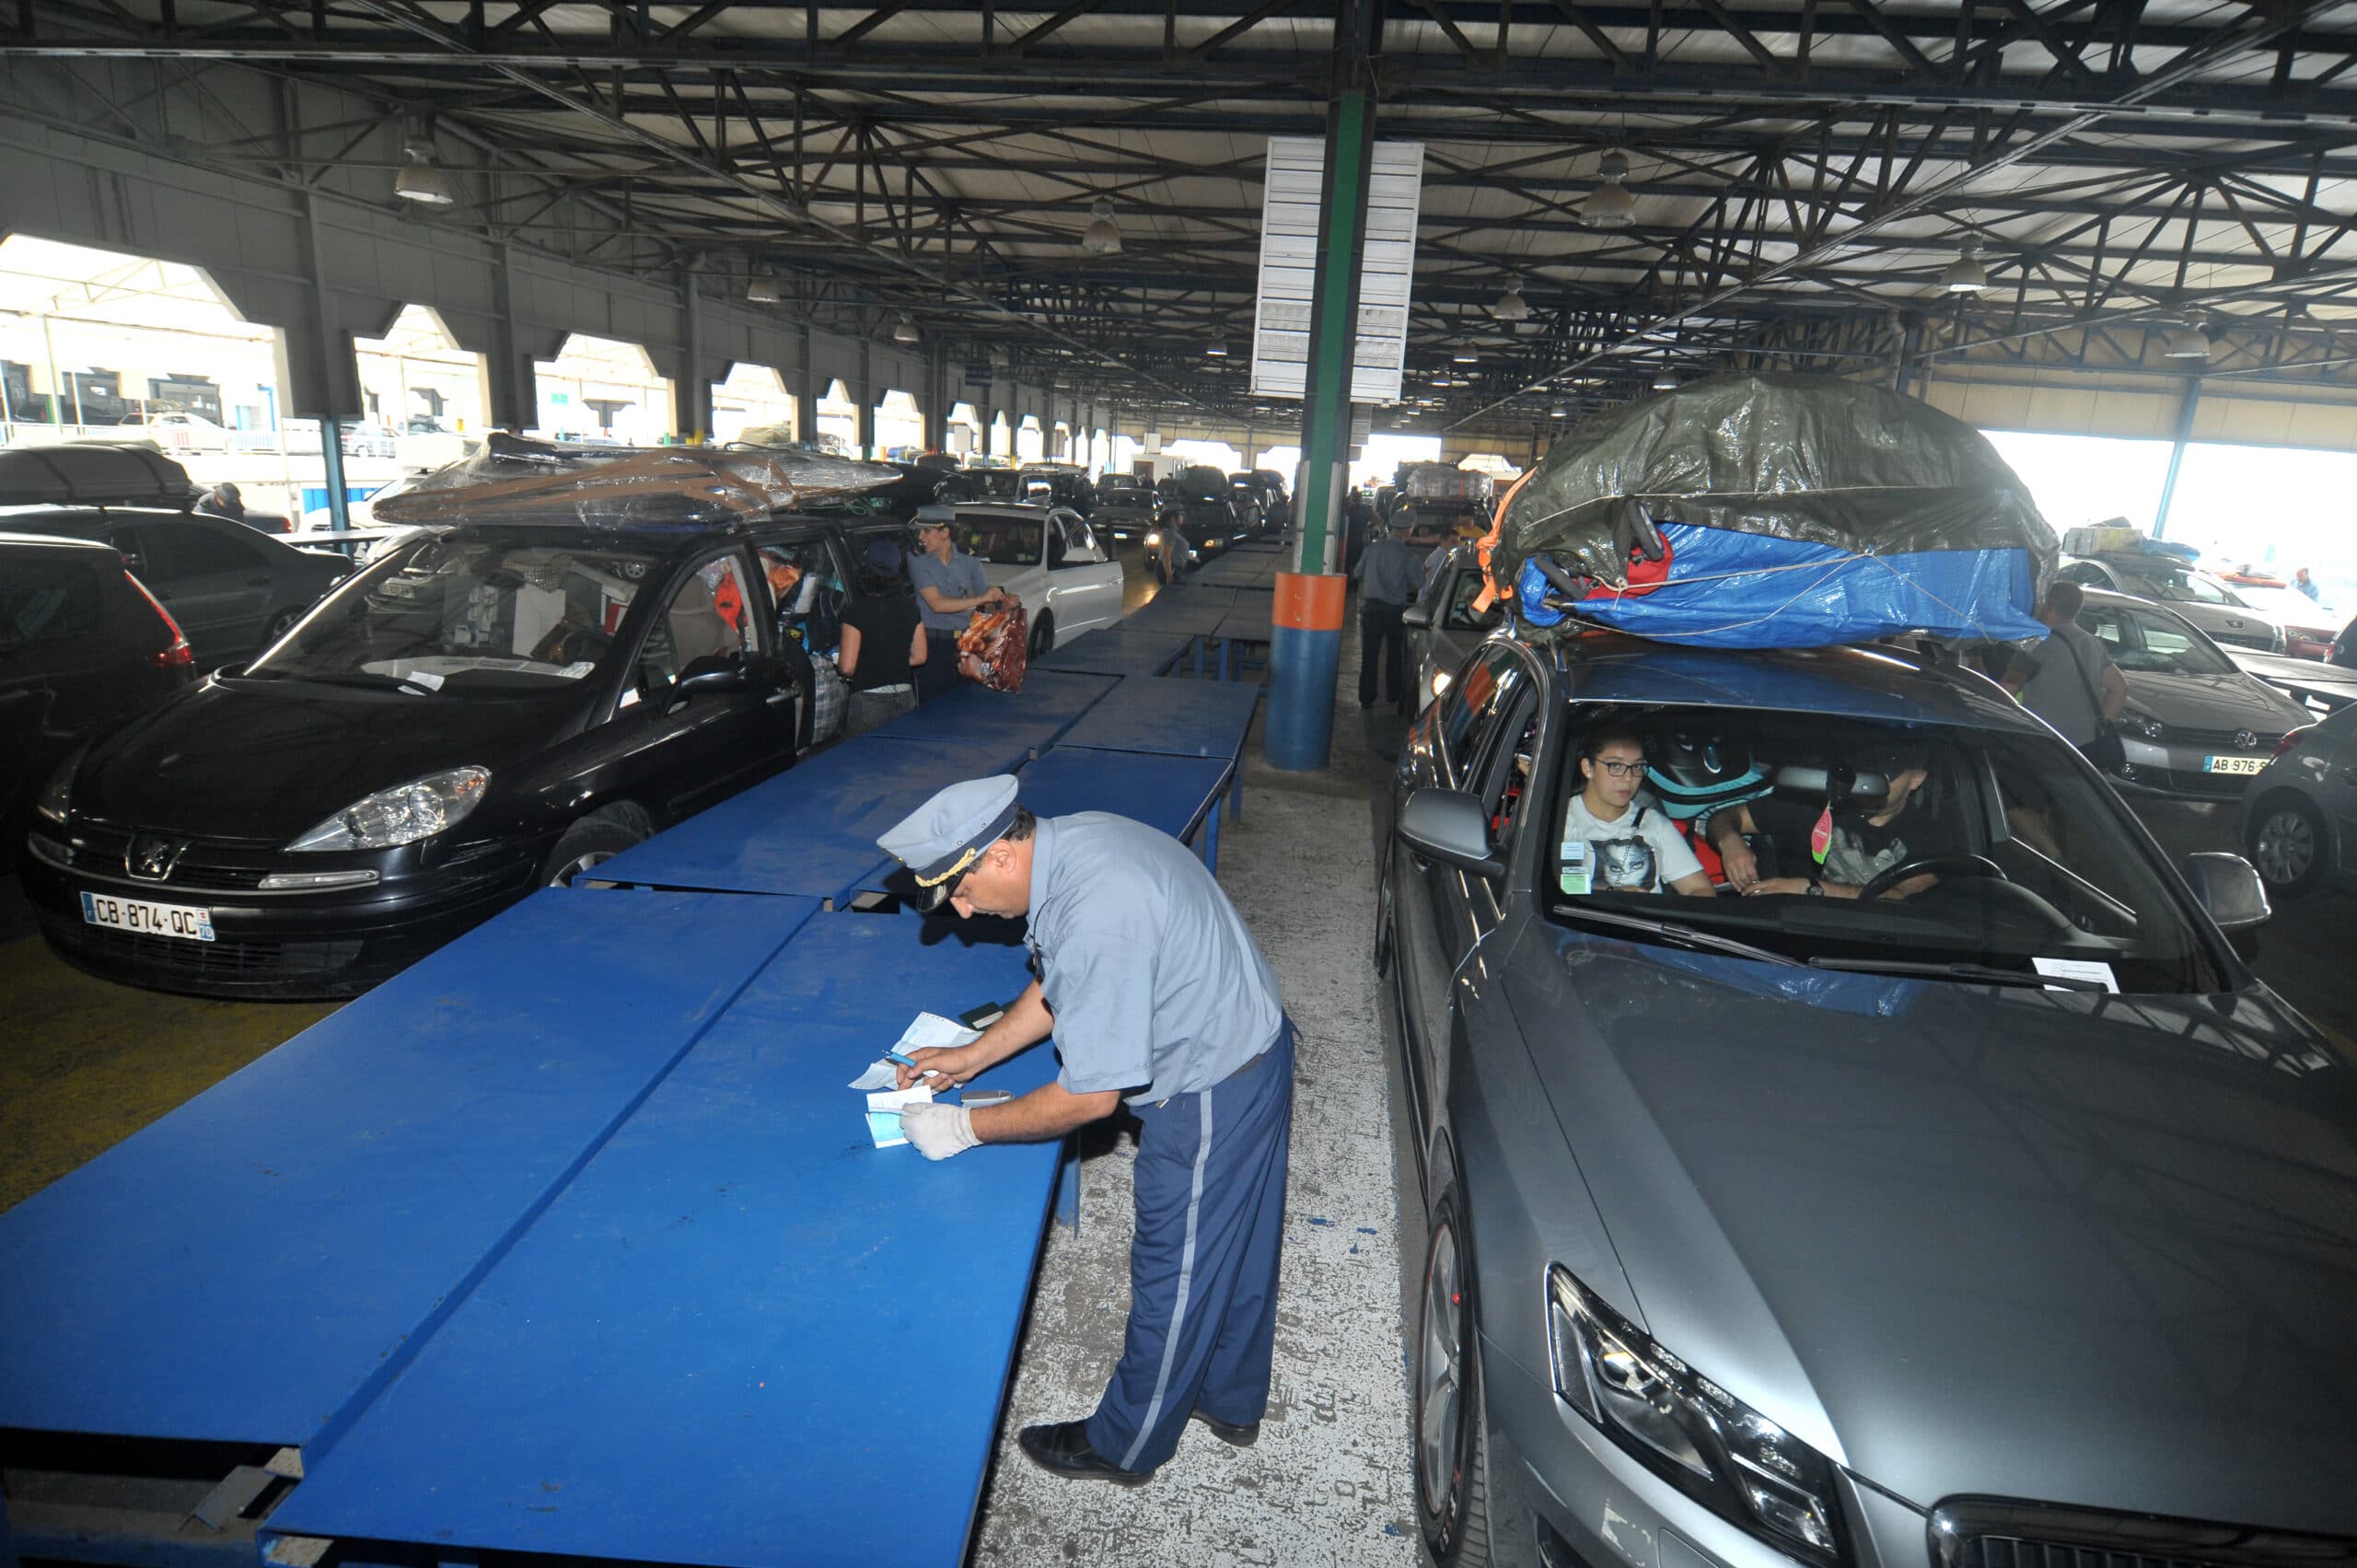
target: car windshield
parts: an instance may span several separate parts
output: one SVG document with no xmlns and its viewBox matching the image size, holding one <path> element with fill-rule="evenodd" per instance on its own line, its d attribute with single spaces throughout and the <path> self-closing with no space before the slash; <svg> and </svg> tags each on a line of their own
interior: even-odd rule
<svg viewBox="0 0 2357 1568">
<path fill-rule="evenodd" d="M 2140 564 L 2121 566 L 2121 574 L 2131 592 L 2165 602 L 2200 603 L 2233 608 L 2245 608 L 2236 593 L 2205 574 Z"/>
<path fill-rule="evenodd" d="M 1457 571 L 1451 580 L 1446 610 L 1440 622 L 1452 631 L 1486 631 L 1502 623 L 1504 614 L 1504 603 L 1494 602 L 1477 613 L 1473 606 L 1487 584 L 1480 569 Z"/>
<path fill-rule="evenodd" d="M 658 565 L 654 556 L 627 550 L 445 536 L 414 540 L 356 575 L 288 636 L 248 668 L 248 676 L 383 687 L 416 694 L 512 694 L 566 687 L 590 675 L 606 655 L 639 586 Z"/>
<path fill-rule="evenodd" d="M 1572 710 L 1576 749 L 1552 798 L 1541 896 L 1555 921 L 1602 932 L 1633 929 L 1612 920 L 1656 925 L 1659 940 L 1826 968 L 2152 993 L 2215 993 L 2227 985 L 2214 958 L 2127 819 L 2122 805 L 2051 736 L 1867 721 L 1805 712 L 1582 708 Z M 1499 819 L 1512 820 L 1512 786 Z"/>
<path fill-rule="evenodd" d="M 2125 672 L 2208 675 L 2231 674 L 2238 668 L 2198 633 L 2174 615 L 2128 602 L 2085 604 L 2078 619 L 2078 625 L 2103 643 L 2114 664 Z"/>
<path fill-rule="evenodd" d="M 1122 475 L 1109 475 L 1098 482 L 1097 488 L 1101 496 L 1123 495 L 1132 496 L 1144 494 L 1147 488 L 1133 476 Z"/>
<path fill-rule="evenodd" d="M 993 564 L 1025 566 L 1040 564 L 1045 535 L 1042 517 L 959 517 L 958 546 L 977 558 Z"/>
</svg>

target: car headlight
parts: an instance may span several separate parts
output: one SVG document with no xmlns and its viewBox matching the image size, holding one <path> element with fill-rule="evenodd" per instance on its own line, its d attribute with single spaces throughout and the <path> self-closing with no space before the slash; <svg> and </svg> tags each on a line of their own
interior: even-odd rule
<svg viewBox="0 0 2357 1568">
<path fill-rule="evenodd" d="M 2165 726 L 2157 719 L 2140 712 L 2130 710 L 2123 714 L 2119 726 L 2129 733 L 2154 742 L 2161 740 L 2165 737 Z"/>
<path fill-rule="evenodd" d="M 1430 688 L 1433 697 L 1437 698 L 1444 694 L 1452 682 L 1452 673 L 1445 669 L 1436 669 L 1431 678 Z"/>
<path fill-rule="evenodd" d="M 1552 1372 L 1558 1394 L 1620 1446 L 1679 1490 L 1780 1551 L 1830 1568 L 1847 1558 L 1831 1462 L 1654 1342 L 1556 1266 L 1548 1274 Z"/>
<path fill-rule="evenodd" d="M 69 816 L 72 781 L 84 756 L 84 749 L 77 749 L 66 757 L 54 772 L 36 799 L 34 810 L 41 818 L 61 826 L 65 824 Z"/>
<path fill-rule="evenodd" d="M 441 772 L 371 795 L 333 814 L 285 847 L 291 852 L 338 851 L 389 848 L 423 840 L 454 826 L 470 813 L 481 801 L 492 774 L 486 768 L 466 766 Z"/>
<path fill-rule="evenodd" d="M 1150 531 L 1145 537 L 1145 543 L 1150 546 L 1158 546 L 1161 542 L 1161 534 L 1157 531 Z"/>
</svg>

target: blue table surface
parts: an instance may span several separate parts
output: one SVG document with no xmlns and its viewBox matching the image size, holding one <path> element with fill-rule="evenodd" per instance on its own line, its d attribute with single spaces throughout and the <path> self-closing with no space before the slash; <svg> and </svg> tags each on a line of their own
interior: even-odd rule
<svg viewBox="0 0 2357 1568">
<path fill-rule="evenodd" d="M 968 681 L 871 731 L 873 735 L 896 738 L 958 741 L 994 750 L 1016 746 L 1018 756 L 1031 749 L 1044 749 L 1111 689 L 1117 676 L 1042 668 L 1027 676 L 1020 693 L 997 693 Z"/>
<path fill-rule="evenodd" d="M 545 890 L 414 966 L 0 1216 L 0 1427 L 303 1446 L 330 1436 L 431 1329 L 442 1304 L 488 1264 L 816 910 L 813 902 Z"/>
<path fill-rule="evenodd" d="M 1213 629 L 1212 635 L 1220 640 L 1258 641 L 1261 642 L 1271 641 L 1273 636 L 1271 612 L 1267 607 L 1250 610 L 1240 610 L 1230 612 Z"/>
<path fill-rule="evenodd" d="M 1021 802 L 1041 817 L 1106 810 L 1129 817 L 1183 840 L 1203 819 L 1228 780 L 1233 764 L 1225 759 L 1167 755 L 1057 746 L 1026 765 L 1018 774 Z"/>
<path fill-rule="evenodd" d="M 1028 749 L 882 736 L 879 731 L 842 742 L 665 831 L 600 865 L 599 878 L 663 887 L 835 899 L 875 877 L 888 857 L 875 840 L 942 787 L 962 779 L 1011 771 Z"/>
<path fill-rule="evenodd" d="M 1188 633 L 1116 627 L 1091 632 L 1035 661 L 1032 668 L 1092 671 L 1122 676 L 1157 673 L 1176 663 L 1194 640 Z"/>
<path fill-rule="evenodd" d="M 1240 757 L 1261 689 L 1258 685 L 1237 682 L 1130 676 L 1120 687 L 1066 732 L 1059 747 L 1147 752 L 1234 760 Z"/>
<path fill-rule="evenodd" d="M 1056 1173 L 1058 1144 L 990 1145 L 941 1163 L 869 1143 L 862 1096 L 844 1087 L 922 1008 L 949 1015 L 1016 996 L 1028 980 L 1022 946 L 967 946 L 957 922 L 899 914 L 820 913 L 746 992 L 277 1513 L 273 1532 L 750 1568 L 801 1562 L 949 1565 L 961 1560 L 995 1432 Z M 1056 1062 L 1044 1043 L 986 1073 L 977 1085 L 1025 1091 L 1052 1077 Z"/>
<path fill-rule="evenodd" d="M 1186 634 L 1208 634 L 1233 609 L 1232 596 L 1222 590 L 1208 590 L 1202 597 L 1190 593 L 1173 594 L 1166 592 L 1130 613 L 1123 624 L 1144 631 Z"/>
</svg>

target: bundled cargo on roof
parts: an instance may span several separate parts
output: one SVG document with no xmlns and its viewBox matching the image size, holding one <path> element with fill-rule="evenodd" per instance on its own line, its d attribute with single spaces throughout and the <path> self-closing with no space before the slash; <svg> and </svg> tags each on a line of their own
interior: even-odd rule
<svg viewBox="0 0 2357 1568">
<path fill-rule="evenodd" d="M 1508 494 L 1483 555 L 1495 588 L 1530 625 L 1603 624 L 1660 640 L 1724 647 L 1826 646 L 1911 631 L 1955 638 L 2012 641 L 2045 635 L 2033 614 L 2056 559 L 2055 539 L 2021 482 L 1978 431 L 1921 402 L 1874 387 L 1827 377 L 1761 374 L 1712 378 L 1599 415 L 1574 426 Z"/>
<path fill-rule="evenodd" d="M 891 483 L 902 478 L 898 469 L 805 451 L 719 449 L 705 447 L 582 447 L 493 433 L 477 452 L 374 503 L 376 518 L 388 523 L 513 522 L 581 524 L 596 527 L 704 527 L 778 513 Z"/>
</svg>

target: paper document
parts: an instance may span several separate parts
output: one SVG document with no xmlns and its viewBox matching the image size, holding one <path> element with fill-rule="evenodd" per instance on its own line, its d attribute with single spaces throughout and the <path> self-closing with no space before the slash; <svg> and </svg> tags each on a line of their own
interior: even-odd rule
<svg viewBox="0 0 2357 1568">
<path fill-rule="evenodd" d="M 2031 960 L 2036 972 L 2053 978 L 2091 981 L 2100 984 L 2106 991 L 2116 993 L 2119 989 L 2114 972 L 2108 964 L 2099 960 L 2069 959 L 2033 956 Z"/>
<path fill-rule="evenodd" d="M 980 1031 L 968 1028 L 952 1019 L 929 1013 L 920 1013 L 892 1048 L 903 1055 L 926 1048 L 951 1048 L 961 1046 L 980 1038 Z M 847 1086 L 855 1090 L 890 1089 L 897 1082 L 897 1074 L 891 1062 L 879 1059 Z"/>
<path fill-rule="evenodd" d="M 930 1088 L 919 1086 L 904 1090 L 871 1093 L 867 1097 L 867 1122 L 876 1147 L 884 1148 L 907 1144 L 899 1111 L 905 1107 L 932 1103 L 933 1094 Z"/>
</svg>

